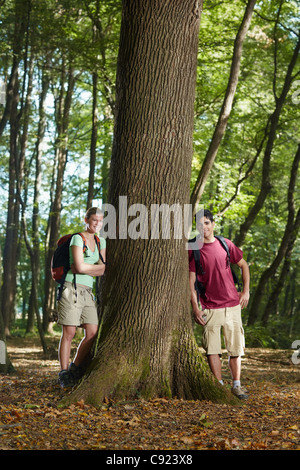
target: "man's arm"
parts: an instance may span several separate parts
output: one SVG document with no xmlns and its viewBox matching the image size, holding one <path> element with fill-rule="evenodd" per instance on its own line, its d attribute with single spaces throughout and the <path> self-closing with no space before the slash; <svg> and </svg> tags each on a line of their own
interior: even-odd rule
<svg viewBox="0 0 300 470">
<path fill-rule="evenodd" d="M 195 289 L 196 274 L 195 273 L 190 271 L 189 274 L 189 282 L 191 294 L 191 300 L 192 308 L 194 316 L 195 322 L 204 326 L 206 322 L 203 318 L 203 311 L 199 309 L 197 297 L 197 293 Z"/>
<path fill-rule="evenodd" d="M 241 269 L 242 273 L 243 285 L 243 290 L 240 294 L 240 302 L 241 308 L 245 308 L 248 304 L 250 296 L 250 271 L 247 262 L 242 258 L 237 264 Z"/>
</svg>

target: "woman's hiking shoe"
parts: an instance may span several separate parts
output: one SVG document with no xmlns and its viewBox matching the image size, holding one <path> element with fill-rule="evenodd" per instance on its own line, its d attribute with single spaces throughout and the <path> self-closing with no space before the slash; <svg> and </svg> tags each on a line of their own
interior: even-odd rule
<svg viewBox="0 0 300 470">
<path fill-rule="evenodd" d="M 74 382 L 76 383 L 83 377 L 84 373 L 84 369 L 79 365 L 78 366 L 74 363 L 72 362 L 70 365 L 68 370 L 73 378 Z"/>
<path fill-rule="evenodd" d="M 240 386 L 236 386 L 238 387 L 233 387 L 231 390 L 234 395 L 238 398 L 242 400 L 244 400 L 248 399 L 248 395 L 247 390 Z"/>
<path fill-rule="evenodd" d="M 75 384 L 74 380 L 72 376 L 68 370 L 61 370 L 59 373 L 59 382 L 62 388 L 72 388 Z"/>
<path fill-rule="evenodd" d="M 71 388 L 75 386 L 83 376 L 84 374 L 84 369 L 79 365 L 78 367 L 75 363 L 71 363 L 68 369 L 69 370 L 61 370 L 59 374 L 59 382 L 62 388 Z"/>
</svg>

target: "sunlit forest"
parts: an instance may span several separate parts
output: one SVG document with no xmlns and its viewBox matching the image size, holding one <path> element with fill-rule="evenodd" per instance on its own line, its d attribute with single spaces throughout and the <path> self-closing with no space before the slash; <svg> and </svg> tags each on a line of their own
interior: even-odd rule
<svg viewBox="0 0 300 470">
<path fill-rule="evenodd" d="M 50 317 L 55 309 L 55 286 L 50 273 L 51 260 L 58 238 L 64 234 L 83 230 L 85 211 L 93 205 L 100 206 L 107 202 L 114 132 L 116 76 L 121 20 L 121 1 L 114 0 L 0 0 L 0 86 L 1 230 L 0 235 L 1 257 L 1 334 L 3 338 L 15 334 L 40 334 L 42 341 L 57 327 Z M 300 22 L 299 3 L 295 0 L 259 0 L 255 2 L 247 33 L 241 38 L 241 29 L 248 1 L 213 1 L 205 0 L 202 10 L 198 47 L 196 95 L 194 110 L 193 155 L 190 185 L 190 202 L 195 207 L 199 204 L 215 213 L 216 232 L 229 238 L 242 248 L 251 271 L 251 294 L 249 306 L 243 312 L 247 347 L 291 348 L 292 343 L 300 338 L 299 279 L 299 182 L 297 178 L 300 155 Z M 199 327 L 195 327 L 196 338 L 200 341 Z"/>
</svg>

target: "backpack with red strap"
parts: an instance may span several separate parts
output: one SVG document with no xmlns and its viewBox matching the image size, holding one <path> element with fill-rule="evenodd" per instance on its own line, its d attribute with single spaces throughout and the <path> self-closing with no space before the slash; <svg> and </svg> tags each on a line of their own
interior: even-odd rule
<svg viewBox="0 0 300 470">
<path fill-rule="evenodd" d="M 63 287 L 65 280 L 67 274 L 70 269 L 70 262 L 69 249 L 71 240 L 74 235 L 80 235 L 83 240 L 83 254 L 87 250 L 87 246 L 86 239 L 82 233 L 66 234 L 60 238 L 57 243 L 57 247 L 54 252 L 51 263 L 51 269 L 52 279 L 58 283 L 59 285 L 57 300 L 59 300 L 61 296 Z M 101 261 L 105 264 L 100 252 L 100 240 L 98 236 L 94 234 L 95 241 L 97 245 L 99 254 Z M 76 289 L 76 276 L 74 273 L 74 283 Z"/>
</svg>

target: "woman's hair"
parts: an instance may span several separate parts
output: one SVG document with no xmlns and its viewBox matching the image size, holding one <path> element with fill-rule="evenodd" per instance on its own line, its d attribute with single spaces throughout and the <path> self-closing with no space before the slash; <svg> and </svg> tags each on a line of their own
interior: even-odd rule
<svg viewBox="0 0 300 470">
<path fill-rule="evenodd" d="M 91 216 L 92 215 L 96 214 L 99 215 L 104 215 L 103 211 L 100 208 L 96 207 L 92 207 L 88 209 L 85 215 L 85 218 L 88 220 Z"/>
</svg>

